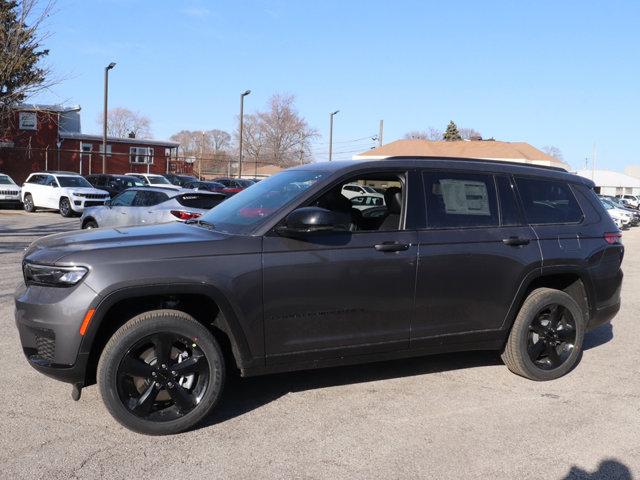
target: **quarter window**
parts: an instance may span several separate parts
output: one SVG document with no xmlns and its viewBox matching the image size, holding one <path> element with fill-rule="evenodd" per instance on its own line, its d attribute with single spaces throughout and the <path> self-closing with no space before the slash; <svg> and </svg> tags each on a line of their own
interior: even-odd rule
<svg viewBox="0 0 640 480">
<path fill-rule="evenodd" d="M 529 223 L 534 224 L 576 223 L 582 221 L 583 213 L 569 185 L 565 182 L 527 178 L 515 178 L 522 202 L 525 214 Z"/>
<path fill-rule="evenodd" d="M 492 227 L 499 225 L 495 187 L 492 175 L 449 172 L 437 172 L 433 173 L 425 172 L 424 178 L 427 206 L 427 223 L 430 228 Z"/>
</svg>

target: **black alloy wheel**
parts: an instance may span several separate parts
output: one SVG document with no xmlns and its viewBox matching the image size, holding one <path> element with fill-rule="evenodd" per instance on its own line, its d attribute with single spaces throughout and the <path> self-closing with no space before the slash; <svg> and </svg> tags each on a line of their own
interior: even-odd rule
<svg viewBox="0 0 640 480">
<path fill-rule="evenodd" d="M 97 382 L 105 405 L 114 418 L 124 426 L 136 432 L 153 435 L 175 434 L 190 429 L 204 419 L 221 398 L 226 374 L 225 359 L 220 345 L 210 330 L 191 316 L 179 310 L 162 309 L 145 312 L 131 319 L 116 331 L 104 347 L 98 363 Z"/>
<path fill-rule="evenodd" d="M 145 338 L 136 343 L 127 353 L 120 363 L 117 373 L 117 390 L 121 401 L 132 414 L 144 419 L 158 422 L 174 420 L 188 414 L 200 403 L 208 386 L 209 365 L 203 350 L 191 340 L 175 333 L 163 332 Z"/>
<path fill-rule="evenodd" d="M 527 348 L 530 359 L 535 365 L 544 370 L 553 370 L 564 364 L 571 355 L 575 346 L 576 334 L 576 323 L 570 311 L 561 305 L 552 304 L 539 311 L 530 324 Z"/>
</svg>

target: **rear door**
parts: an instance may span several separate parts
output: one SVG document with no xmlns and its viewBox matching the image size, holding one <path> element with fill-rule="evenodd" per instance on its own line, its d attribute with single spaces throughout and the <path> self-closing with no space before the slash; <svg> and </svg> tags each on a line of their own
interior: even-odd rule
<svg viewBox="0 0 640 480">
<path fill-rule="evenodd" d="M 425 229 L 418 231 L 419 253 L 416 294 L 416 314 L 411 337 L 412 348 L 432 344 L 434 337 L 438 337 L 438 343 L 445 342 L 442 336 L 453 335 L 452 342 L 461 339 L 460 334 L 494 331 L 503 328 L 517 291 L 527 275 L 540 267 L 540 249 L 534 231 L 524 223 L 512 180 L 509 175 L 456 171 L 430 170 L 423 173 L 427 217 Z"/>
<path fill-rule="evenodd" d="M 143 225 L 160 223 L 164 217 L 163 212 L 159 208 L 163 202 L 167 201 L 169 197 L 166 193 L 153 191 L 142 191 L 141 189 L 136 197 L 132 211 L 132 213 L 135 217 L 131 219 L 134 224 L 139 224 Z"/>
</svg>

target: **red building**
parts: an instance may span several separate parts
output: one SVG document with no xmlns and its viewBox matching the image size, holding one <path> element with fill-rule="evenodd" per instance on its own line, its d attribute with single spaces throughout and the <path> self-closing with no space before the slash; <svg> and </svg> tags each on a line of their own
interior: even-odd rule
<svg viewBox="0 0 640 480">
<path fill-rule="evenodd" d="M 106 154 L 103 159 L 102 135 L 81 134 L 80 115 L 80 107 L 67 107 L 47 105 L 22 105 L 16 110 L 14 122 L 5 138 L 0 139 L 0 172 L 10 175 L 17 183 L 22 183 L 31 172 L 42 170 L 60 170 L 77 172 L 83 175 L 103 172 L 103 160 L 105 165 L 105 173 L 149 172 L 161 174 L 170 172 L 181 173 L 191 173 L 192 165 L 178 157 L 178 142 L 145 139 L 108 137 L 107 142 Z"/>
</svg>

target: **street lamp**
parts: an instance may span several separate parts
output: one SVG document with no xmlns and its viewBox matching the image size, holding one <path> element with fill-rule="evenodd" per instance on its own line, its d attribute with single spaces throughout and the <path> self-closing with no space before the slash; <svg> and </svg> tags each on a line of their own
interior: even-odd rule
<svg viewBox="0 0 640 480">
<path fill-rule="evenodd" d="M 340 112 L 337 110 L 331 113 L 330 114 L 330 122 L 329 143 L 329 161 L 333 160 L 332 159 L 332 153 L 333 133 L 333 116 Z"/>
<path fill-rule="evenodd" d="M 115 67 L 116 63 L 112 62 L 105 67 L 104 82 L 104 100 L 103 123 L 103 137 L 102 172 L 103 174 L 106 173 L 106 165 L 107 143 L 107 120 L 108 98 L 108 77 L 109 71 Z"/>
<path fill-rule="evenodd" d="M 242 172 L 243 138 L 243 111 L 244 97 L 250 94 L 252 90 L 247 90 L 240 94 L 240 103 L 239 138 L 239 161 L 238 174 L 238 178 L 241 178 Z"/>
</svg>

